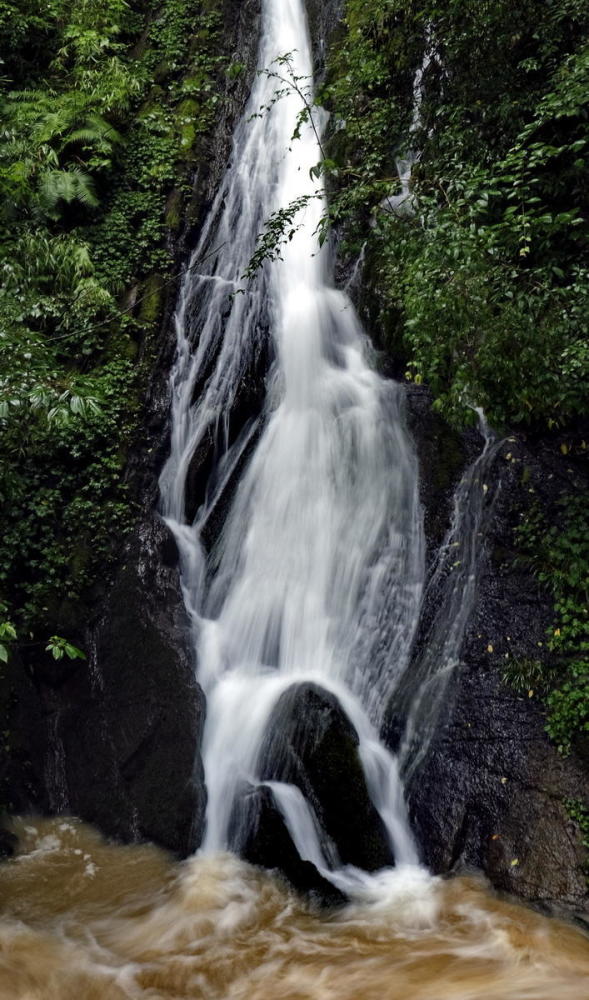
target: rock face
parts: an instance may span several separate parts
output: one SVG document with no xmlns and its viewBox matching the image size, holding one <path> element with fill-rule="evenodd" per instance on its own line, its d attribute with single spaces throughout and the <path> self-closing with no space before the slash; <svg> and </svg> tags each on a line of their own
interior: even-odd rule
<svg viewBox="0 0 589 1000">
<path fill-rule="evenodd" d="M 205 805 L 204 784 L 199 752 L 204 715 L 204 698 L 195 680 L 195 666 L 190 649 L 188 624 L 179 588 L 177 569 L 165 564 L 171 543 L 166 527 L 156 520 L 144 525 L 125 551 L 125 562 L 110 593 L 96 637 L 91 669 L 76 675 L 83 683 L 69 686 L 70 705 L 61 710 L 57 733 L 63 744 L 69 810 L 122 839 L 149 839 L 186 856 L 199 844 Z"/>
<path fill-rule="evenodd" d="M 472 868 L 483 869 L 495 887 L 550 910 L 569 909 L 581 912 L 587 900 L 582 849 L 575 826 L 568 817 L 562 798 L 587 795 L 587 777 L 576 763 L 559 759 L 544 734 L 542 710 L 523 698 L 514 698 L 492 669 L 470 662 L 461 676 L 451 720 L 434 744 L 426 762 L 410 789 L 410 814 L 427 863 L 435 873 Z"/>
<path fill-rule="evenodd" d="M 344 4 L 343 0 L 306 0 L 306 5 L 310 36 L 313 47 L 314 65 L 314 76 L 316 84 L 322 81 L 329 45 L 333 34 L 340 24 L 343 13 Z"/>
<path fill-rule="evenodd" d="M 461 663 L 447 696 L 438 731 L 427 756 L 408 788 L 411 819 L 426 862 L 435 873 L 472 867 L 484 870 L 495 887 L 549 910 L 582 913 L 588 902 L 584 855 L 578 829 L 569 817 L 563 800 L 589 797 L 586 759 L 560 757 L 544 731 L 545 717 L 536 693 L 519 695 L 502 678 L 509 660 L 543 657 L 546 630 L 553 620 L 549 597 L 517 559 L 513 532 L 532 497 L 543 506 L 549 505 L 563 485 L 572 490 L 587 489 L 584 470 L 569 458 L 562 458 L 557 436 L 535 440 L 512 435 L 499 452 L 491 474 L 501 482 L 485 544 L 486 551 L 475 608 L 465 636 Z M 459 453 L 455 444 L 450 451 L 450 467 L 444 441 L 452 434 L 427 413 L 427 392 L 414 390 L 411 404 L 424 481 L 423 495 L 430 546 L 439 542 L 449 495 L 448 469 L 460 467 L 453 457 Z M 471 458 L 473 442 L 468 434 L 462 447 Z"/>
<path fill-rule="evenodd" d="M 231 839 L 243 858 L 253 864 L 277 871 L 295 889 L 302 892 L 321 907 L 337 907 L 346 901 L 344 895 L 319 873 L 311 862 L 302 860 L 293 844 L 282 816 L 277 806 L 271 789 L 265 785 L 247 787 L 236 802 L 234 826 L 234 835 Z"/>
<path fill-rule="evenodd" d="M 358 753 L 358 735 L 334 696 L 314 684 L 301 684 L 285 692 L 279 700 L 269 723 L 269 736 L 263 752 L 260 775 L 262 781 L 279 781 L 295 784 L 313 809 L 330 846 L 335 849 L 339 862 L 374 871 L 393 863 L 393 858 L 384 826 L 369 797 Z"/>
<path fill-rule="evenodd" d="M 166 527 L 155 518 L 143 524 L 126 545 L 120 570 L 104 605 L 100 622 L 90 629 L 84 647 L 91 651 L 87 661 L 57 662 L 35 656 L 34 662 L 15 665 L 11 679 L 16 694 L 10 729 L 19 735 L 20 745 L 15 746 L 8 765 L 7 780 L 12 810 L 75 814 L 96 825 L 107 834 L 123 840 L 150 839 L 184 857 L 198 845 L 206 798 L 198 754 L 204 713 L 204 699 L 196 682 L 188 638 L 188 625 L 179 588 L 177 568 L 169 565 L 170 541 Z"/>
</svg>

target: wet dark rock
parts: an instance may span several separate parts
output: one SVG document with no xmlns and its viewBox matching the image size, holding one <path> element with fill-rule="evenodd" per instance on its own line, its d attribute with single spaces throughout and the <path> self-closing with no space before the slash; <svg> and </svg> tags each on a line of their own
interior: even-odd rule
<svg viewBox="0 0 589 1000">
<path fill-rule="evenodd" d="M 209 478 L 214 467 L 215 457 L 215 445 L 214 436 L 211 429 L 208 429 L 203 438 L 197 446 L 190 460 L 186 476 L 185 493 L 185 514 L 187 521 L 192 522 L 199 508 L 204 501 Z"/>
<path fill-rule="evenodd" d="M 316 685 L 308 683 L 294 686 L 282 695 L 269 722 L 267 742 L 264 748 L 260 773 L 261 781 L 273 780 L 291 783 L 298 787 L 312 807 L 327 838 L 327 846 L 335 847 L 340 863 L 355 865 L 367 871 L 374 871 L 393 864 L 393 857 L 384 826 L 369 797 L 359 756 L 357 733 L 334 696 Z"/>
<path fill-rule="evenodd" d="M 333 40 L 334 34 L 340 28 L 344 5 L 343 0 L 306 0 L 306 5 L 310 36 L 312 44 L 314 65 L 313 70 L 314 79 L 316 84 L 321 83 L 324 75 L 329 46 Z"/>
<path fill-rule="evenodd" d="M 219 457 L 225 454 L 226 450 L 245 438 L 261 416 L 266 395 L 266 378 L 272 359 L 272 353 L 266 342 L 250 359 L 249 369 L 243 372 L 234 405 L 228 412 L 223 414 L 223 419 L 215 429 L 211 425 L 197 446 L 191 459 L 186 479 L 186 493 L 185 504 L 187 521 L 193 521 L 197 512 L 214 487 Z M 222 515 L 227 509 L 235 490 L 241 473 L 251 454 L 252 446 L 257 438 L 255 434 L 251 437 L 250 446 L 245 449 L 232 477 L 228 481 L 211 514 L 203 531 L 203 541 L 208 550 L 212 547 L 222 526 Z"/>
<path fill-rule="evenodd" d="M 473 867 L 484 870 L 495 887 L 551 909 L 564 905 L 581 910 L 588 899 L 582 868 L 583 852 L 576 829 L 569 818 L 562 799 L 587 794 L 587 778 L 575 762 L 559 758 L 544 733 L 541 707 L 526 697 L 515 698 L 493 671 L 476 664 L 465 668 L 451 721 L 435 743 L 427 761 L 410 788 L 410 813 L 428 864 L 436 873 Z"/>
<path fill-rule="evenodd" d="M 106 601 L 100 620 L 77 642 L 90 653 L 87 661 L 75 661 L 78 668 L 62 676 L 60 683 L 33 664 L 12 677 L 17 695 L 10 727 L 25 737 L 20 748 L 17 737 L 9 767 L 10 807 L 15 810 L 75 814 L 114 837 L 127 841 L 151 840 L 183 857 L 200 843 L 205 804 L 205 791 L 199 752 L 204 713 L 204 697 L 195 680 L 194 665 L 188 639 L 188 623 L 179 588 L 178 573 L 162 557 L 169 544 L 168 529 L 155 517 L 131 538 L 123 553 L 124 561 Z"/>
<path fill-rule="evenodd" d="M 183 856 L 189 853 L 200 843 L 206 798 L 199 753 L 204 714 L 204 697 L 196 682 L 187 619 L 179 587 L 177 570 L 166 566 L 160 555 L 168 546 L 168 530 L 157 517 L 128 545 L 124 564 L 110 594 L 104 616 L 96 631 L 82 718 L 78 696 L 70 710 L 63 713 L 60 729 L 65 751 L 67 780 L 72 811 L 118 836 L 153 840 Z M 91 733 L 96 746 L 88 746 Z"/>
<path fill-rule="evenodd" d="M 82 659 L 70 659 L 66 657 L 56 660 L 50 655 L 44 656 L 38 653 L 34 658 L 34 672 L 36 681 L 44 684 L 51 688 L 58 689 L 68 682 L 77 671 L 84 668 Z M 27 664 L 31 664 L 31 657 L 25 657 Z"/>
<path fill-rule="evenodd" d="M 246 787 L 236 803 L 230 836 L 230 841 L 244 859 L 255 865 L 276 871 L 294 888 L 308 897 L 311 902 L 323 907 L 331 908 L 343 905 L 346 901 L 345 895 L 319 873 L 311 862 L 302 860 L 294 846 L 270 788 L 264 785 Z"/>
<path fill-rule="evenodd" d="M 214 502 L 210 504 L 207 515 L 201 526 L 201 536 L 203 545 L 207 551 L 211 551 L 222 530 L 231 507 L 231 504 L 243 473 L 252 455 L 260 436 L 263 426 L 263 420 L 256 421 L 250 420 L 243 425 L 240 436 L 236 440 L 236 446 L 239 450 L 243 442 L 243 449 L 231 472 Z"/>
<path fill-rule="evenodd" d="M 18 846 L 18 838 L 8 830 L 0 827 L 0 859 L 9 858 L 13 856 Z"/>
<path fill-rule="evenodd" d="M 550 598 L 518 557 L 515 529 L 530 504 L 538 504 L 549 513 L 561 491 L 587 490 L 586 469 L 561 454 L 558 438 L 511 435 L 497 455 L 488 489 L 500 485 L 487 535 L 476 604 L 463 643 L 462 662 L 447 693 L 438 728 L 426 758 L 408 786 L 410 816 L 427 864 L 437 873 L 475 868 L 484 870 L 495 887 L 551 912 L 581 915 L 589 902 L 584 864 L 586 856 L 576 824 L 571 821 L 565 803 L 568 798 L 589 800 L 587 761 L 578 756 L 561 757 L 545 732 L 545 713 L 538 691 L 517 693 L 504 678 L 506 669 L 513 660 L 547 659 L 546 632 L 554 620 Z M 423 493 L 425 505 L 440 504 L 427 485 Z M 425 481 L 430 481 L 427 463 L 422 472 Z"/>
<path fill-rule="evenodd" d="M 482 439 L 476 430 L 461 434 L 454 430 L 432 409 L 430 392 L 424 386 L 407 385 L 407 418 L 418 456 L 420 472 L 420 494 L 424 510 L 424 526 L 430 559 L 442 541 L 449 521 L 455 485 L 465 466 L 475 459 L 482 446 Z"/>
</svg>

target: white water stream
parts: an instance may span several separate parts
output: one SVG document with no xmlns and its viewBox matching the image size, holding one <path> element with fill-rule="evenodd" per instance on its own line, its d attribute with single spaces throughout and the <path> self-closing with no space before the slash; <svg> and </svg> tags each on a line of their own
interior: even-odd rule
<svg viewBox="0 0 589 1000">
<path fill-rule="evenodd" d="M 379 717 L 392 686 L 405 670 L 417 621 L 424 574 L 423 540 L 415 455 L 403 422 L 401 387 L 380 378 L 369 365 L 369 345 L 348 298 L 330 285 L 328 249 L 320 250 L 314 231 L 325 207 L 321 190 L 309 175 L 321 154 L 311 126 L 290 142 L 302 103 L 293 91 L 272 104 L 278 83 L 264 73 L 257 76 L 247 110 L 235 133 L 232 160 L 188 270 L 176 318 L 178 353 L 172 377 L 172 451 L 161 478 L 162 512 L 180 547 L 184 596 L 193 622 L 201 682 L 208 699 L 203 754 L 209 799 L 205 848 L 225 848 L 233 800 L 243 780 L 256 781 L 256 767 L 272 711 L 287 686 L 310 679 L 335 694 L 358 732 L 368 787 L 389 831 L 397 860 L 411 863 L 417 856 L 404 815 L 395 762 L 378 740 Z M 266 69 L 280 55 L 291 51 L 295 75 L 311 78 L 312 59 L 302 0 L 264 0 L 259 66 Z M 252 358 L 268 328 L 277 358 L 269 377 L 261 430 L 253 426 L 227 451 L 227 418 Z M 305 194 L 316 194 L 304 210 L 303 224 L 287 245 L 281 262 L 269 264 L 244 293 L 230 298 L 254 249 L 256 238 L 269 214 Z M 186 481 L 195 450 L 213 436 L 220 453 L 216 483 L 190 525 L 185 514 Z M 259 440 L 238 485 L 219 543 L 207 566 L 200 533 L 249 442 L 259 432 Z M 198 274 L 196 262 L 217 246 L 219 250 Z M 282 796 L 285 814 L 293 797 Z M 198 330 L 198 344 L 190 344 L 193 329 Z"/>
<path fill-rule="evenodd" d="M 269 723 L 280 696 L 293 684 L 311 681 L 335 695 L 357 732 L 368 791 L 385 824 L 397 864 L 416 864 L 418 855 L 408 825 L 397 763 L 378 737 L 389 698 L 406 671 L 419 618 L 424 582 L 424 543 L 416 456 L 403 418 L 403 387 L 380 377 L 372 368 L 369 344 L 347 295 L 332 286 L 328 249 L 319 247 L 315 230 L 325 208 L 323 192 L 309 172 L 322 156 L 317 135 L 309 123 L 291 140 L 302 104 L 295 91 L 260 71 L 233 141 L 232 158 L 186 273 L 176 317 L 178 351 L 171 378 L 172 420 L 171 453 L 160 480 L 161 510 L 179 545 L 183 593 L 193 628 L 199 679 L 208 700 L 203 752 L 208 801 L 204 850 L 226 849 L 234 801 L 246 783 L 256 784 Z M 311 82 L 312 60 L 303 0 L 264 0 L 258 67 L 274 69 L 276 57 L 291 52 L 293 75 Z M 311 196 L 280 262 L 266 263 L 243 293 L 235 294 L 266 219 L 301 196 Z M 314 815 L 298 789 L 278 782 L 271 789 L 300 855 L 328 871 Z M 230 416 L 269 343 L 274 360 L 267 379 L 262 415 L 247 421 L 236 440 Z M 215 446 L 215 467 L 196 515 L 187 499 L 199 457 Z M 207 553 L 203 541 L 220 508 L 224 526 L 212 552 Z M 341 888 L 348 875 L 328 873 Z M 456 646 L 465 630 L 461 620 Z"/>
</svg>

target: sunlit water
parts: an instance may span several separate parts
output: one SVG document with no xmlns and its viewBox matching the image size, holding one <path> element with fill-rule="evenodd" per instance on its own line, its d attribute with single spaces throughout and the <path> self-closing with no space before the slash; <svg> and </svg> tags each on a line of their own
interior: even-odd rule
<svg viewBox="0 0 589 1000">
<path fill-rule="evenodd" d="M 94 831 L 75 821 L 60 819 L 52 821 L 21 821 L 24 853 L 0 867 L 0 1000 L 292 1000 L 586 1000 L 589 996 L 589 939 L 572 928 L 492 897 L 478 881 L 461 878 L 444 882 L 411 872 L 389 873 L 388 883 L 375 894 L 331 915 L 316 915 L 268 874 L 250 867 L 230 854 L 200 856 L 179 865 L 151 846 L 107 846 Z"/>
</svg>

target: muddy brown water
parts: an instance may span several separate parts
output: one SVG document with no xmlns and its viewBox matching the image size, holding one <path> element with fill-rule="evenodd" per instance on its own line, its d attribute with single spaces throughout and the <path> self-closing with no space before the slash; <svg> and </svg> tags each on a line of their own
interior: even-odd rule
<svg viewBox="0 0 589 1000">
<path fill-rule="evenodd" d="M 118 846 L 105 842 L 94 829 L 71 819 L 42 820 L 26 819 L 14 823 L 21 841 L 20 854 L 0 867 L 0 1000 L 178 1000 L 188 998 L 202 1000 L 589 1000 L 589 938 L 574 928 L 493 896 L 480 881 L 470 878 L 436 879 L 417 869 L 383 874 L 378 891 L 336 913 L 319 915 L 270 876 L 227 854 L 193 858 L 179 865 L 153 846 Z"/>
</svg>

